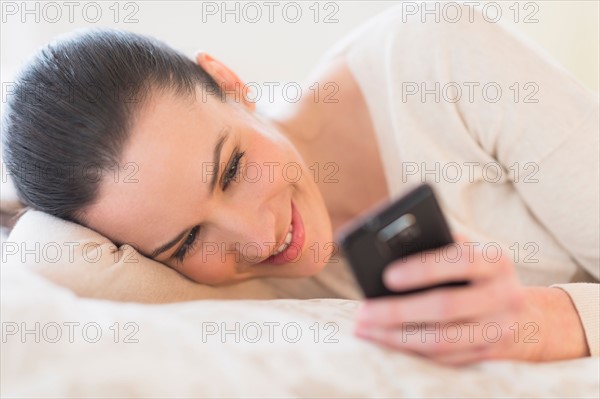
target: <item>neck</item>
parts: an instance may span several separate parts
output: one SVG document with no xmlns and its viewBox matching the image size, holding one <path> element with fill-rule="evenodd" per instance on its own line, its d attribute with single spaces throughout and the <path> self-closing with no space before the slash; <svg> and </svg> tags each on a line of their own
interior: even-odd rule
<svg viewBox="0 0 600 399">
<path fill-rule="evenodd" d="M 291 103 L 281 100 L 269 106 L 259 109 L 258 112 L 264 123 L 268 124 L 276 129 L 290 141 L 298 151 L 304 160 L 310 160 L 315 158 L 314 148 L 314 144 L 324 131 L 325 122 L 323 118 L 323 112 L 317 104 L 310 100 L 310 96 L 305 95 L 296 103 Z"/>
<path fill-rule="evenodd" d="M 303 94 L 300 100 L 295 103 L 281 101 L 261 110 L 264 122 L 275 128 L 289 139 L 312 172 L 316 167 L 319 177 L 316 183 L 329 211 L 334 229 L 378 202 L 388 197 L 387 185 L 374 129 L 368 109 L 361 92 L 350 71 L 343 62 L 338 62 L 319 72 L 317 99 L 321 101 L 315 101 L 315 92 L 310 89 L 310 84 L 303 85 Z M 330 82 L 329 86 L 322 82 Z"/>
</svg>

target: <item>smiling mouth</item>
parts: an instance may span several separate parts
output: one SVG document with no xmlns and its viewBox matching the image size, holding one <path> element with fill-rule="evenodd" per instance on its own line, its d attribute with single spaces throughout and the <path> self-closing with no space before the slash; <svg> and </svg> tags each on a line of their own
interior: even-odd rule
<svg viewBox="0 0 600 399">
<path fill-rule="evenodd" d="M 285 237 L 283 244 L 280 245 L 273 254 L 272 256 L 276 255 L 283 252 L 286 248 L 287 249 L 292 241 L 293 233 L 293 224 L 290 224 L 288 231 L 288 232 Z"/>
<path fill-rule="evenodd" d="M 257 264 L 263 264 L 278 265 L 293 262 L 298 259 L 305 241 L 305 234 L 303 221 L 301 216 L 293 201 L 291 202 L 292 214 L 292 219 L 287 233 L 282 242 L 270 256 Z"/>
</svg>

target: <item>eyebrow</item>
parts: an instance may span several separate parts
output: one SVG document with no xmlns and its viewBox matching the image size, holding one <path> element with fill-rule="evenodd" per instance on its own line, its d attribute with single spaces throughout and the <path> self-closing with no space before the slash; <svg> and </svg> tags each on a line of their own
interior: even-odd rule
<svg viewBox="0 0 600 399">
<path fill-rule="evenodd" d="M 225 131 L 219 135 L 213 151 L 213 165 L 215 165 L 215 172 L 211 178 L 210 187 L 210 194 L 213 194 L 219 174 L 221 153 L 224 144 L 229 137 L 229 130 L 225 128 Z M 192 227 L 185 229 L 174 238 L 165 244 L 162 245 L 157 248 L 151 253 L 150 258 L 155 258 L 159 255 L 167 251 L 180 242 L 182 238 L 186 236 L 194 228 Z"/>
</svg>

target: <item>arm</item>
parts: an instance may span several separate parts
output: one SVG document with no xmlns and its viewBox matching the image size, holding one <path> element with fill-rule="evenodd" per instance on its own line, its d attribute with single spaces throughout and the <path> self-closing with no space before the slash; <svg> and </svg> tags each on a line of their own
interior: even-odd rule
<svg viewBox="0 0 600 399">
<path fill-rule="evenodd" d="M 600 280 L 600 253 L 599 242 L 600 208 L 599 187 L 600 175 L 599 142 L 600 120 L 598 99 L 554 61 L 525 41 L 520 41 L 506 30 L 480 20 L 473 27 L 463 26 L 455 28 L 455 39 L 463 38 L 471 43 L 468 47 L 458 45 L 462 56 L 475 61 L 468 75 L 478 81 L 496 81 L 505 89 L 517 82 L 522 89 L 527 82 L 533 83 L 538 91 L 532 100 L 537 102 L 525 102 L 523 90 L 517 103 L 510 92 L 498 103 L 460 103 L 459 109 L 469 128 L 488 153 L 495 154 L 496 159 L 507 169 L 511 165 L 533 162 L 537 166 L 536 182 L 529 183 L 524 179 L 515 182 L 515 187 L 521 198 L 538 220 L 569 253 L 582 270 L 596 280 Z M 537 289 L 532 298 L 538 300 L 539 306 L 548 309 L 551 316 L 560 310 L 565 315 L 575 312 L 579 317 L 567 325 L 574 330 L 584 329 L 589 355 L 600 356 L 600 287 L 596 284 L 554 284 L 553 288 Z M 468 29 L 477 29 L 480 34 L 467 40 Z M 557 325 L 554 329 L 557 339 L 566 327 Z M 503 59 L 510 53 L 510 64 Z M 579 331 L 572 331 L 575 336 L 579 336 Z M 553 303 L 561 298 L 561 304 Z M 493 42 L 494 46 L 485 45 Z"/>
<path fill-rule="evenodd" d="M 457 111 L 475 141 L 507 169 L 516 163 L 532 162 L 538 166 L 537 183 L 517 182 L 514 187 L 531 212 L 580 267 L 597 280 L 599 276 L 598 151 L 598 100 L 553 61 L 500 27 L 483 21 L 478 14 L 475 23 L 461 23 L 440 28 L 443 32 L 425 50 L 446 55 L 437 67 L 449 81 L 468 82 L 496 82 L 503 88 L 532 81 L 539 90 L 536 103 L 515 102 L 509 92 L 498 103 L 461 101 L 456 104 Z M 385 283 L 392 289 L 401 289 L 440 282 L 448 278 L 473 280 L 471 287 L 452 290 L 438 290 L 408 297 L 369 301 L 359 315 L 358 334 L 395 347 L 413 351 L 451 364 L 462 364 L 486 358 L 504 358 L 542 360 L 573 358 L 598 353 L 598 314 L 600 310 L 597 284 L 531 288 L 523 287 L 515 276 L 513 263 L 508 258 L 493 266 L 483 259 L 461 259 L 458 263 L 446 264 L 418 258 L 389 267 Z M 475 339 L 471 342 L 432 342 L 419 333 L 406 335 L 417 325 L 421 332 L 431 327 L 443 330 L 444 326 L 467 321 L 482 325 L 494 323 L 500 326 L 504 340 Z M 515 339 L 514 331 L 526 324 L 534 327 L 536 342 L 523 340 L 524 331 Z"/>
</svg>

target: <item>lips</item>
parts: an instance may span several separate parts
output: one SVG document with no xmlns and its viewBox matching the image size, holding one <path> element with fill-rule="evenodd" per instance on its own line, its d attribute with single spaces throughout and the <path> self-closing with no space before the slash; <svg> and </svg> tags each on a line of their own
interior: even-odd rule
<svg viewBox="0 0 600 399">
<path fill-rule="evenodd" d="M 293 201 L 291 202 L 292 214 L 292 220 L 288 231 L 282 240 L 276 248 L 274 254 L 258 264 L 264 264 L 279 265 L 289 263 L 299 259 L 305 240 L 305 231 L 303 221 L 301 216 Z"/>
</svg>

